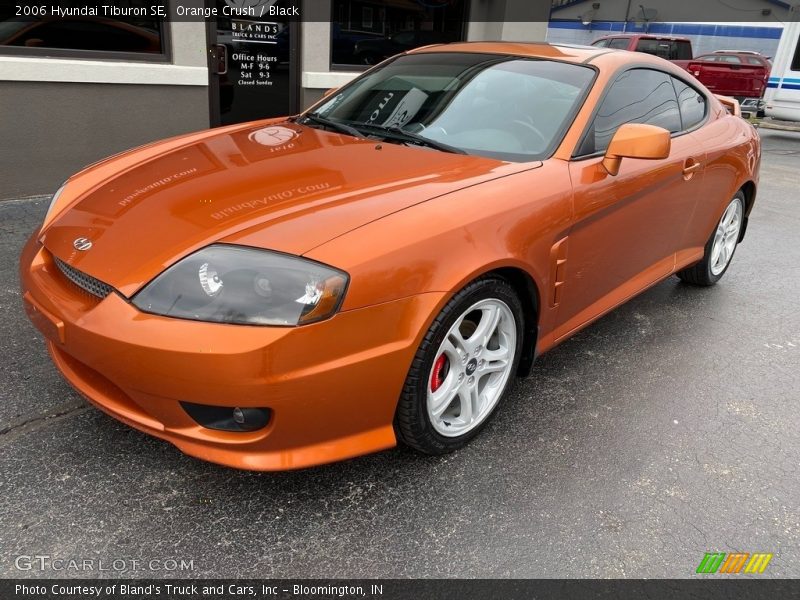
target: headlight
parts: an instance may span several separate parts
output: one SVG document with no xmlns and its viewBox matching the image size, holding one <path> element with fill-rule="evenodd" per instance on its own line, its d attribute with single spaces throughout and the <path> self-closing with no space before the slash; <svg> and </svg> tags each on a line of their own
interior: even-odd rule
<svg viewBox="0 0 800 600">
<path fill-rule="evenodd" d="M 235 324 L 292 326 L 307 324 L 328 318 L 337 312 L 342 302 L 348 281 L 347 274 L 316 262 L 275 252 L 230 245 L 212 245 L 185 258 L 163 272 L 133 298 L 133 304 L 144 312 L 193 320 Z"/>
</svg>

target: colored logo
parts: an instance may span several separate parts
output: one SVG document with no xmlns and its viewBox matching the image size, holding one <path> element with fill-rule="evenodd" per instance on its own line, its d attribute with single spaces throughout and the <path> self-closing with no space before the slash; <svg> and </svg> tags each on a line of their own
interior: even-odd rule
<svg viewBox="0 0 800 600">
<path fill-rule="evenodd" d="M 716 573 L 725 574 L 751 573 L 758 574 L 763 573 L 774 555 L 771 553 L 728 553 L 719 552 L 715 553 L 706 553 L 696 570 L 696 573 L 703 574 L 712 574 Z"/>
</svg>

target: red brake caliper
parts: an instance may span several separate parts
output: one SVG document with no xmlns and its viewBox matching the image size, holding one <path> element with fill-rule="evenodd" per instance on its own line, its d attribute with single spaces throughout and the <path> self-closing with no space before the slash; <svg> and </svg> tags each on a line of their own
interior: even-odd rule
<svg viewBox="0 0 800 600">
<path fill-rule="evenodd" d="M 441 387 L 446 377 L 448 370 L 446 367 L 449 366 L 448 360 L 445 354 L 441 354 L 436 360 L 433 367 L 431 379 L 431 391 L 435 392 Z"/>
</svg>

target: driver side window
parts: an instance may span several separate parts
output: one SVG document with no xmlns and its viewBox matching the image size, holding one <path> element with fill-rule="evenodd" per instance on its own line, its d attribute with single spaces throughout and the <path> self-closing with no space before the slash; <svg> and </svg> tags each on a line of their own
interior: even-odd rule
<svg viewBox="0 0 800 600">
<path fill-rule="evenodd" d="M 619 76 L 611 85 L 596 114 L 577 155 L 584 156 L 605 151 L 618 128 L 625 123 L 649 124 L 661 127 L 673 133 L 681 132 L 681 119 L 676 94 L 670 78 L 666 73 L 649 69 L 632 69 Z"/>
</svg>

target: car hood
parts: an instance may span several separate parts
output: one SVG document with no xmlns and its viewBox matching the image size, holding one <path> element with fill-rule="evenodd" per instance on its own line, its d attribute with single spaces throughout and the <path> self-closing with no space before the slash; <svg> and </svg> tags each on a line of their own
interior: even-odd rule
<svg viewBox="0 0 800 600">
<path fill-rule="evenodd" d="M 59 259 L 130 296 L 174 262 L 204 246 L 218 241 L 255 246 L 300 255 L 331 239 L 384 216 L 441 195 L 537 166 L 542 163 L 511 164 L 483 158 L 355 138 L 291 123 L 267 121 L 205 132 L 152 145 L 105 161 L 70 180 L 67 189 L 76 197 L 44 230 L 40 241 Z M 93 244 L 89 250 L 77 251 L 75 240 L 86 237 Z"/>
</svg>

